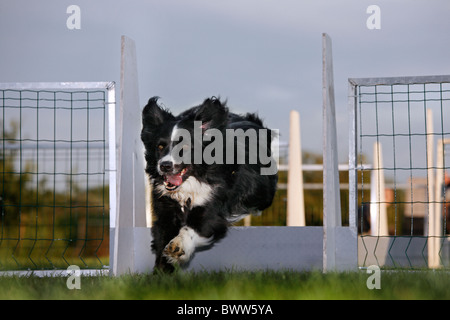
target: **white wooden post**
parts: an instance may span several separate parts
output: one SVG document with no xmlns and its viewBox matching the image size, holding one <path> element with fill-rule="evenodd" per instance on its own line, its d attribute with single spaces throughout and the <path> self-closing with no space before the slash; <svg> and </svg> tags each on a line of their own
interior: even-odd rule
<svg viewBox="0 0 450 320">
<path fill-rule="evenodd" d="M 136 52 L 134 41 L 122 35 L 121 44 L 121 82 L 120 99 L 119 136 L 119 154 L 118 195 L 117 214 L 115 227 L 112 231 L 114 239 L 114 245 L 112 261 L 112 272 L 114 276 L 128 272 L 132 273 L 136 272 L 136 260 L 149 252 L 151 248 L 136 241 L 136 228 L 147 228 L 147 221 L 145 203 L 145 190 L 144 153 L 142 143 L 140 139 L 141 121 L 141 108 L 139 99 Z"/>
<path fill-rule="evenodd" d="M 288 184 L 287 195 L 287 226 L 305 226 L 305 213 L 304 200 L 303 177 L 300 128 L 300 117 L 297 111 L 292 110 L 290 113 L 290 127 L 289 150 Z"/>
<path fill-rule="evenodd" d="M 428 232 L 428 264 L 429 268 L 438 268 L 442 266 L 439 258 L 440 242 L 442 234 L 442 220 L 443 204 L 442 206 L 445 176 L 444 161 L 444 146 L 446 143 L 450 143 L 450 140 L 445 140 L 439 139 L 437 145 L 436 177 L 435 186 L 435 201 L 434 212 L 429 211 L 428 224 L 429 227 Z"/>
<path fill-rule="evenodd" d="M 426 121 L 427 129 L 427 140 L 426 138 L 427 146 L 427 171 L 428 197 L 427 201 L 428 209 L 428 216 L 425 216 L 424 224 L 429 226 L 429 220 L 430 214 L 434 214 L 435 210 L 435 171 L 433 167 L 434 163 L 434 148 L 433 125 L 433 113 L 431 109 L 427 109 L 427 117 Z M 424 228 L 424 236 L 427 236 L 429 231 L 427 228 Z"/>
<path fill-rule="evenodd" d="M 370 210 L 371 232 L 371 236 L 388 236 L 389 234 L 388 230 L 387 211 L 385 192 L 385 182 L 383 165 L 381 144 L 379 142 L 375 142 L 373 148 L 373 170 L 371 174 L 371 197 Z"/>
<path fill-rule="evenodd" d="M 323 143 L 323 197 L 324 201 L 323 205 L 324 209 L 323 214 L 324 235 L 323 248 L 323 272 L 335 270 L 337 267 L 336 256 L 336 229 L 341 226 L 340 192 L 337 149 L 337 135 L 335 109 L 334 86 L 332 56 L 332 46 L 331 39 L 325 32 L 322 37 L 323 51 Z"/>
</svg>

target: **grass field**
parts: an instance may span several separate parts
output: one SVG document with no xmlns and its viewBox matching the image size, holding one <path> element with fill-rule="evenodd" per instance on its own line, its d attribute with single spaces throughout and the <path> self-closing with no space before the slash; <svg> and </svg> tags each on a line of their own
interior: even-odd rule
<svg viewBox="0 0 450 320">
<path fill-rule="evenodd" d="M 187 299 L 218 299 L 222 300 L 237 299 L 263 299 L 267 300 L 278 299 L 288 300 L 297 299 L 450 299 L 450 273 L 446 271 L 381 271 L 381 289 L 369 290 L 365 284 L 370 275 L 364 271 L 348 273 L 294 272 L 285 271 L 281 272 L 265 271 L 267 272 L 206 272 L 186 273 L 180 272 L 173 275 L 129 275 L 118 277 L 81 277 L 80 281 L 81 286 L 80 290 L 69 290 L 66 285 L 67 277 L 0 277 L 0 299 Z"/>
</svg>

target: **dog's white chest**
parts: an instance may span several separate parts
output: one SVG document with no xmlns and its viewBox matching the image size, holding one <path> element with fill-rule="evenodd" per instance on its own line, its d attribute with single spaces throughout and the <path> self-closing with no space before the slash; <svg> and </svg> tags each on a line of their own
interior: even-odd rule
<svg viewBox="0 0 450 320">
<path fill-rule="evenodd" d="M 167 191 L 163 185 L 158 186 L 158 187 L 162 194 L 170 197 L 178 202 L 182 208 L 187 206 L 191 208 L 198 206 L 201 206 L 208 202 L 212 197 L 213 193 L 213 188 L 209 184 L 201 182 L 194 177 L 190 175 L 176 191 L 172 192 Z"/>
</svg>

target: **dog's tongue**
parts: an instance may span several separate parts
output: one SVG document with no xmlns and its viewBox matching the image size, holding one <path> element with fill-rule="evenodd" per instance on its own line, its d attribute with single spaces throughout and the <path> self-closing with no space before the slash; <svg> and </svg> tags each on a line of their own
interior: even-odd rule
<svg viewBox="0 0 450 320">
<path fill-rule="evenodd" d="M 169 183 L 173 185 L 177 186 L 181 185 L 183 181 L 182 180 L 182 176 L 177 174 L 178 175 L 167 175 L 166 178 Z"/>
</svg>

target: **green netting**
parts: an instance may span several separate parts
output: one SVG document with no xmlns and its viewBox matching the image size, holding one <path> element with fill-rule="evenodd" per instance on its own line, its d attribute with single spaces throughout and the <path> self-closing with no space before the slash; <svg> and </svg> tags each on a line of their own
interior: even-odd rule
<svg viewBox="0 0 450 320">
<path fill-rule="evenodd" d="M 374 81 L 367 79 L 355 87 L 358 130 L 357 136 L 358 160 L 358 199 L 359 211 L 358 228 L 361 235 L 359 243 L 359 260 L 361 265 L 366 266 L 376 264 L 388 267 L 425 268 L 429 266 L 428 246 L 433 243 L 437 243 L 441 267 L 450 267 L 449 221 L 450 217 L 450 162 L 447 151 L 440 155 L 437 151 L 439 144 L 443 145 L 444 151 L 449 147 L 450 139 L 450 83 L 444 82 L 437 83 L 424 76 L 422 80 L 418 77 L 412 83 L 403 83 L 402 79 L 387 78 Z M 372 212 L 375 207 L 379 211 L 382 203 L 387 205 L 388 234 L 380 234 L 374 231 L 374 219 L 380 219 L 381 214 Z M 372 190 L 374 173 L 381 169 L 385 175 L 386 197 L 384 202 L 374 199 L 382 190 Z M 439 236 L 428 234 L 430 213 L 434 211 L 438 210 L 441 223 Z M 375 154 L 374 148 L 382 149 L 382 166 L 378 168 L 364 167 L 363 163 L 371 162 Z M 442 185 L 435 186 L 436 176 L 445 174 Z"/>
<path fill-rule="evenodd" d="M 99 268 L 109 263 L 109 199 L 108 195 L 107 106 L 105 90 L 21 90 L 5 89 L 0 92 L 0 270 L 67 268 L 68 265 L 77 265 L 81 268 Z"/>
</svg>

